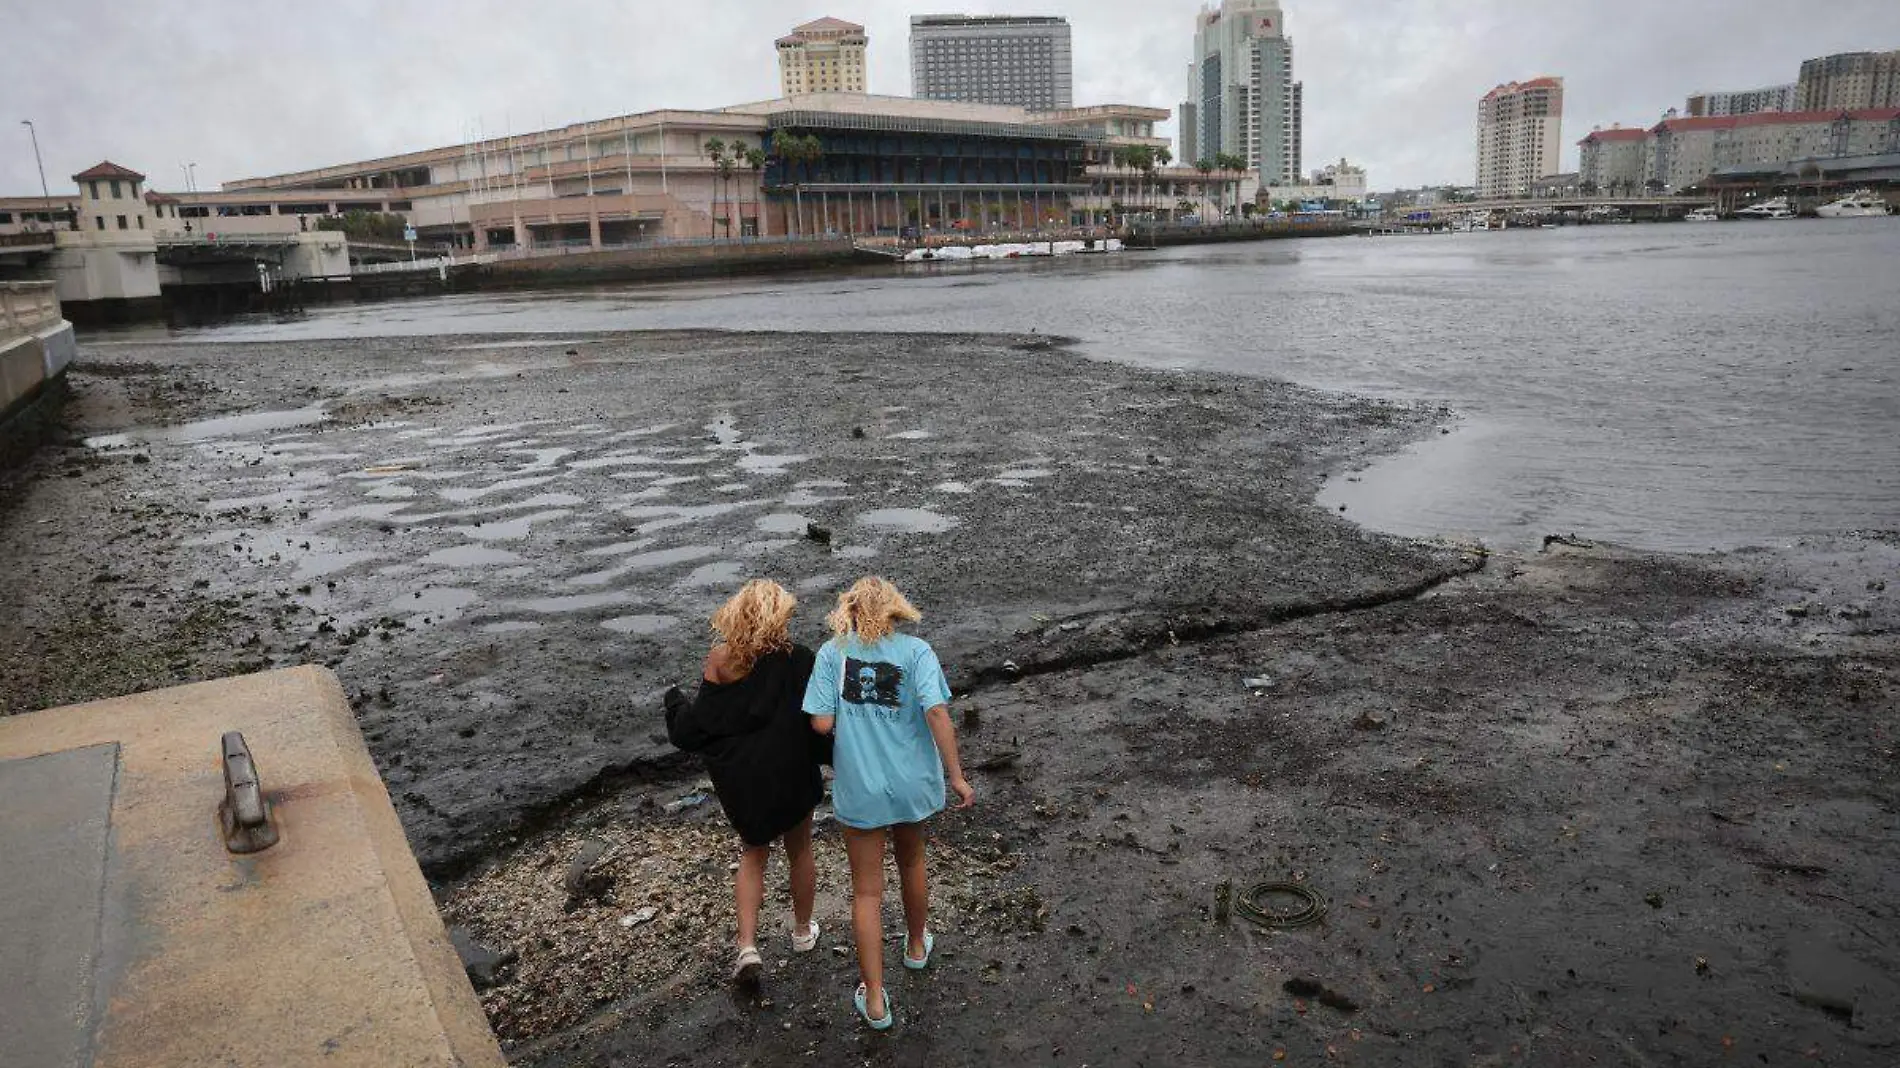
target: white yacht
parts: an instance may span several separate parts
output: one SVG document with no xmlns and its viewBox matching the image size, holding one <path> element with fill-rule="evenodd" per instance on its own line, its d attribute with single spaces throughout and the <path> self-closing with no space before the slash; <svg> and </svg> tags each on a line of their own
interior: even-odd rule
<svg viewBox="0 0 1900 1068">
<path fill-rule="evenodd" d="M 1836 218 L 1885 216 L 1890 213 L 1888 203 L 1870 190 L 1863 189 L 1815 209 L 1818 216 L 1825 218 Z"/>
<path fill-rule="evenodd" d="M 1775 197 L 1738 210 L 1735 214 L 1739 218 L 1781 220 L 1797 218 L 1787 197 Z"/>
<path fill-rule="evenodd" d="M 1713 206 L 1704 206 L 1690 212 L 1683 218 L 1688 222 L 1713 222 L 1720 221 L 1721 217 Z"/>
</svg>

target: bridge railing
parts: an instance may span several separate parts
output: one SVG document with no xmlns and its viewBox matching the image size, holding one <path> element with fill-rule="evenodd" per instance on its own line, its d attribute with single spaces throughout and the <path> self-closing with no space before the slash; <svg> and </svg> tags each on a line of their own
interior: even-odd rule
<svg viewBox="0 0 1900 1068">
<path fill-rule="evenodd" d="M 423 272 L 476 264 L 494 263 L 498 257 L 496 253 L 471 253 L 458 256 L 445 255 L 419 258 L 413 261 L 403 260 L 352 266 L 351 276 Z"/>
<path fill-rule="evenodd" d="M 8 281 L 0 284 L 0 343 L 37 333 L 62 322 L 63 314 L 53 281 Z"/>
<path fill-rule="evenodd" d="M 297 243 L 297 234 L 246 234 L 224 235 L 194 234 L 167 234 L 154 237 L 154 244 L 160 247 L 216 247 L 227 246 L 250 247 L 279 247 Z"/>
</svg>

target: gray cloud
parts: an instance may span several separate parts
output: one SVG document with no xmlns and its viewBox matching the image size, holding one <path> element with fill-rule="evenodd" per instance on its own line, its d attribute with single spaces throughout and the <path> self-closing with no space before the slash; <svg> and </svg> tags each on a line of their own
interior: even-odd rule
<svg viewBox="0 0 1900 1068">
<path fill-rule="evenodd" d="M 196 161 L 199 184 L 347 161 L 656 107 L 710 107 L 777 95 L 773 40 L 796 23 L 827 13 L 865 23 L 872 40 L 872 90 L 896 95 L 908 92 L 907 21 L 912 12 L 947 10 L 1065 14 L 1074 26 L 1078 103 L 1119 102 L 1175 107 L 1183 93 L 1196 0 L 974 0 L 917 6 L 885 0 L 706 0 L 674 4 L 653 0 L 305 0 L 18 0 L 8 13 L 9 56 L 0 67 L 0 194 L 36 193 L 38 181 L 21 117 L 35 120 L 54 190 L 71 188 L 67 176 L 105 157 L 147 172 L 161 189 L 181 187 L 181 163 Z M 1793 80 L 1801 59 L 1837 51 L 1900 47 L 1900 4 L 1890 0 L 1819 0 L 1794 8 L 1764 0 L 1357 0 L 1284 0 L 1305 96 L 1308 168 L 1343 155 L 1370 166 L 1375 187 L 1471 179 L 1475 100 L 1495 83 L 1547 73 L 1566 78 L 1565 140 L 1572 143 L 1596 124 L 1648 124 L 1694 89 L 1747 87 Z"/>
</svg>

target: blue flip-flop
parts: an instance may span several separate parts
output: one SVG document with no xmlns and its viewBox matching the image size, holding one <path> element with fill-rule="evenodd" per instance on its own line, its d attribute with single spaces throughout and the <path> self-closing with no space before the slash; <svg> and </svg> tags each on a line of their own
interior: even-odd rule
<svg viewBox="0 0 1900 1068">
<path fill-rule="evenodd" d="M 934 948 L 934 935 L 927 929 L 924 935 L 924 956 L 920 959 L 915 959 L 909 956 L 907 945 L 903 958 L 904 965 L 908 970 L 919 971 L 928 967 Z"/>
<path fill-rule="evenodd" d="M 880 1019 L 873 1019 L 868 1015 L 867 998 L 867 990 L 865 984 L 859 983 L 854 995 L 854 1004 L 857 1011 L 866 1024 L 876 1031 L 886 1031 L 894 1025 L 894 1004 L 888 991 L 885 991 L 885 1015 Z"/>
</svg>

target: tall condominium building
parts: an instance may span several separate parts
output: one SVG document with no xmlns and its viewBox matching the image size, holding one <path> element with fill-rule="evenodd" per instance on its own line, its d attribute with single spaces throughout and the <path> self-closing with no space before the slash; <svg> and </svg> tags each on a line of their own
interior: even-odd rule
<svg viewBox="0 0 1900 1068">
<path fill-rule="evenodd" d="M 864 27 L 835 18 L 825 17 L 796 27 L 790 35 L 777 40 L 776 45 L 780 63 L 782 94 L 787 95 L 823 92 L 867 92 L 866 58 L 868 43 Z"/>
<path fill-rule="evenodd" d="M 1487 197 L 1528 195 L 1537 179 L 1558 172 L 1561 150 L 1561 127 L 1563 104 L 1563 83 L 1560 77 L 1540 77 L 1521 83 L 1514 82 L 1498 86 L 1482 97 L 1478 110 L 1477 137 L 1477 193 Z"/>
<path fill-rule="evenodd" d="M 1795 110 L 1797 85 L 1793 83 L 1750 90 L 1695 93 L 1687 98 L 1684 113 L 1690 117 L 1724 117 L 1767 112 L 1786 112 Z"/>
<path fill-rule="evenodd" d="M 1277 0 L 1223 0 L 1219 7 L 1205 7 L 1197 17 L 1193 57 L 1188 73 L 1189 89 L 1181 108 L 1180 142 L 1182 162 L 1188 163 L 1225 154 L 1243 157 L 1263 182 L 1296 183 L 1300 180 L 1303 101 L 1300 84 L 1293 79 L 1293 42 L 1285 33 L 1284 17 Z"/>
<path fill-rule="evenodd" d="M 915 98 L 1017 106 L 1038 110 L 1066 109 L 1073 106 L 1073 66 L 1070 27 L 1065 18 L 1038 16 L 1008 16 L 924 15 L 912 17 L 910 40 L 912 94 Z"/>
<path fill-rule="evenodd" d="M 1886 52 L 1861 52 L 1837 54 L 1805 61 L 1801 65 L 1794 110 L 1807 111 L 1900 107 L 1900 50 Z"/>
</svg>

